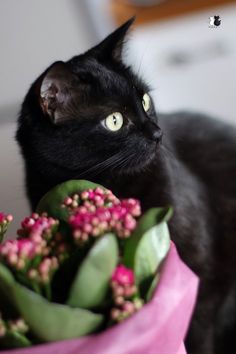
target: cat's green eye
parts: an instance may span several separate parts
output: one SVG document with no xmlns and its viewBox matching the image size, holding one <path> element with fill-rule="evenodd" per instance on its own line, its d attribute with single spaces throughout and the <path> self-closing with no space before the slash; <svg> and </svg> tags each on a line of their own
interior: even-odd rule
<svg viewBox="0 0 236 354">
<path fill-rule="evenodd" d="M 103 123 L 108 130 L 114 131 L 118 131 L 123 125 L 123 118 L 122 114 L 118 112 L 115 112 L 111 114 L 103 121 Z"/>
<path fill-rule="evenodd" d="M 142 102 L 142 104 L 145 112 L 147 112 L 150 108 L 151 104 L 151 100 L 149 95 L 146 93 L 143 95 Z"/>
</svg>

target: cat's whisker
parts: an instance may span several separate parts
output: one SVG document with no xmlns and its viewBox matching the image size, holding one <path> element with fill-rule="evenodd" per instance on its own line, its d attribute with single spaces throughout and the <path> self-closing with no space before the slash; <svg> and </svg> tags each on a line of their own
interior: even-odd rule
<svg viewBox="0 0 236 354">
<path fill-rule="evenodd" d="M 109 163 L 107 163 L 100 167 L 98 168 L 100 169 L 96 170 L 94 175 L 100 174 L 102 172 L 107 169 L 113 167 L 111 166 L 116 166 L 118 160 L 119 162 L 119 159 L 114 159 L 116 160 L 109 161 Z"/>
<path fill-rule="evenodd" d="M 162 144 L 160 151 L 160 152 L 169 157 L 173 159 L 175 159 L 173 152 L 170 150 L 170 148 L 165 145 Z"/>
<path fill-rule="evenodd" d="M 114 166 L 115 168 L 122 167 L 124 168 L 127 164 L 129 162 L 134 158 L 136 154 L 130 154 L 130 152 L 127 156 L 124 154 L 123 158 Z"/>
<path fill-rule="evenodd" d="M 128 156 L 126 155 L 128 151 L 122 151 L 112 156 L 106 160 L 96 165 L 83 173 L 84 174 L 90 173 L 93 172 L 93 176 L 95 176 L 100 173 L 109 168 L 112 170 L 113 169 L 122 166 L 123 166 L 133 157 L 129 154 Z"/>
<path fill-rule="evenodd" d="M 97 174 L 102 172 L 105 169 L 111 165 L 115 163 L 122 157 L 120 152 L 117 154 L 115 154 L 110 157 L 107 159 L 95 165 L 84 171 L 80 174 L 80 178 L 81 177 L 88 174 L 93 173 L 93 175 L 97 175 Z"/>
<path fill-rule="evenodd" d="M 113 169 L 123 165 L 126 162 L 130 160 L 130 155 L 128 156 L 127 157 L 123 151 L 121 156 L 117 156 L 117 157 L 118 158 L 114 159 L 104 166 L 103 167 L 103 171 L 108 168 L 109 168 Z M 101 172 L 100 170 L 99 173 Z"/>
</svg>

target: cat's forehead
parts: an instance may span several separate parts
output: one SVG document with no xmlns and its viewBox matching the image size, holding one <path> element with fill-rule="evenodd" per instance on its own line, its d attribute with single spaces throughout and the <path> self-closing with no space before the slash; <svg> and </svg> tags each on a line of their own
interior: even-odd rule
<svg viewBox="0 0 236 354">
<path fill-rule="evenodd" d="M 87 80 L 91 84 L 92 88 L 101 90 L 101 93 L 108 93 L 126 94 L 131 91 L 132 91 L 133 87 L 132 77 L 126 72 L 125 68 L 118 65 L 112 65 L 105 63 L 100 62 L 94 58 L 87 58 L 78 62 L 77 63 L 76 67 L 73 67 L 73 71 L 78 75 L 78 77 L 82 76 L 85 81 Z"/>
</svg>

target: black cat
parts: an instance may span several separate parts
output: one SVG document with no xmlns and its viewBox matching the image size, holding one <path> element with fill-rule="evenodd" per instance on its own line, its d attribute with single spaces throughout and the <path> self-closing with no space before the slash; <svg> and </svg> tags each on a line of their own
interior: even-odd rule
<svg viewBox="0 0 236 354">
<path fill-rule="evenodd" d="M 220 16 L 214 16 L 214 25 L 216 26 L 220 26 L 221 22 Z"/>
<path fill-rule="evenodd" d="M 154 206 L 173 205 L 174 215 L 170 223 L 171 236 L 184 260 L 199 276 L 201 280 L 198 301 L 186 342 L 188 354 L 227 354 L 236 352 L 236 345 L 233 346 L 236 326 L 236 256 L 236 129 L 202 115 L 193 113 L 157 114 L 147 86 L 121 60 L 122 45 L 125 35 L 133 20 L 129 20 L 98 45 L 82 55 L 77 56 L 66 62 L 57 62 L 50 66 L 33 84 L 25 98 L 19 119 L 17 137 L 25 161 L 27 194 L 33 210 L 45 192 L 57 184 L 70 179 L 81 178 L 98 182 L 111 189 L 120 197 L 130 196 L 140 198 L 144 210 Z"/>
</svg>

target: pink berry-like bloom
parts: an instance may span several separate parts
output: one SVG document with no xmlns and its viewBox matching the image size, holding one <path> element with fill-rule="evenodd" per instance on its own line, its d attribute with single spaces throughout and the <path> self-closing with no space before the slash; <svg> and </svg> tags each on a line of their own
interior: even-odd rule
<svg viewBox="0 0 236 354">
<path fill-rule="evenodd" d="M 137 311 L 143 306 L 143 301 L 139 298 L 136 285 L 134 284 L 135 282 L 134 272 L 130 269 L 125 267 L 125 266 L 121 264 L 116 267 L 113 273 L 110 284 L 112 292 L 113 306 L 110 313 L 111 320 L 115 322 L 120 322 L 126 319 L 132 315 Z"/>
<path fill-rule="evenodd" d="M 5 219 L 5 214 L 1 212 L 0 213 L 0 225 Z"/>
<path fill-rule="evenodd" d="M 15 240 L 15 242 L 17 242 L 18 249 L 19 255 L 26 257 L 30 259 L 34 257 L 36 254 L 37 245 L 29 239 L 22 239 L 18 240 Z"/>
<path fill-rule="evenodd" d="M 45 256 L 45 249 L 48 248 L 45 240 L 36 240 L 29 238 L 27 239 L 9 240 L 0 245 L 0 260 L 2 260 L 13 270 L 17 273 L 19 272 L 28 278 L 37 280 L 38 283 L 45 283 L 49 282 L 54 273 L 59 267 L 59 260 L 54 256 Z M 34 261 L 37 259 L 37 262 Z"/>
<path fill-rule="evenodd" d="M 63 209 L 64 208 L 68 208 L 67 209 L 71 215 L 72 214 L 76 212 L 78 208 L 84 206 L 86 211 L 90 211 L 91 212 L 96 210 L 96 208 L 101 207 L 106 207 L 119 203 L 119 199 L 109 190 L 101 188 L 102 187 L 96 187 L 98 188 L 85 190 L 79 194 L 75 194 L 71 196 L 67 196 L 64 200 L 62 204 Z M 82 212 L 82 210 L 79 211 Z"/>
<path fill-rule="evenodd" d="M 4 236 L 4 235 L 6 232 L 10 222 L 13 220 L 13 216 L 9 214 L 9 215 L 4 214 L 6 213 L 0 212 L 0 242 L 1 242 Z"/>
<path fill-rule="evenodd" d="M 123 200 L 119 200 L 111 191 L 98 187 L 94 190 L 90 189 L 83 191 L 80 195 L 76 194 L 65 199 L 62 207 L 67 209 L 70 215 L 69 220 L 68 221 L 73 230 L 73 234 L 75 241 L 87 241 L 90 236 L 97 237 L 107 232 L 111 231 L 115 232 L 118 237 L 122 238 L 126 238 L 130 236 L 132 231 L 135 229 L 137 223 L 136 218 L 141 215 L 141 209 L 139 201 L 131 198 Z"/>
<path fill-rule="evenodd" d="M 66 208 L 70 216 L 69 217 L 68 222 L 72 228 L 75 242 L 81 243 L 87 241 L 90 236 L 97 237 L 107 232 L 114 231 L 118 237 L 123 238 L 129 237 L 136 226 L 136 218 L 141 215 L 141 209 L 139 201 L 131 198 L 124 200 L 120 200 L 109 190 L 99 187 L 86 190 L 79 194 L 77 193 L 71 196 L 67 196 L 63 201 L 62 208 Z"/>
<path fill-rule="evenodd" d="M 32 280 L 40 285 L 48 284 L 55 272 L 59 268 L 59 263 L 63 261 L 67 255 L 67 246 L 64 242 L 62 235 L 57 232 L 59 221 L 49 217 L 45 214 L 39 215 L 34 212 L 31 216 L 24 219 L 21 224 L 22 228 L 18 232 L 20 238 L 3 242 L 0 246 L 0 259 L 11 268 L 16 276 L 20 275 L 21 279 L 24 277 Z"/>
<path fill-rule="evenodd" d="M 13 219 L 13 216 L 11 214 L 7 215 L 5 213 L 1 212 L 0 213 L 0 224 L 6 223 L 10 223 Z"/>
<path fill-rule="evenodd" d="M 14 259 L 17 261 L 20 259 L 31 259 L 35 256 L 40 253 L 39 248 L 40 244 L 33 241 L 29 239 L 22 239 L 18 240 L 9 240 L 0 245 L 0 256 L 6 259 L 9 263 L 13 263 L 10 261 Z"/>
<path fill-rule="evenodd" d="M 134 283 L 134 272 L 130 269 L 126 268 L 123 264 L 117 266 L 112 275 L 112 281 L 124 286 L 125 285 L 133 285 Z"/>
<path fill-rule="evenodd" d="M 24 237 L 29 237 L 37 239 L 37 238 L 41 236 L 45 236 L 46 238 L 50 238 L 51 234 L 54 230 L 58 224 L 58 221 L 52 218 L 53 217 L 48 217 L 45 215 L 41 215 L 41 216 L 36 213 L 33 213 L 30 217 L 26 217 L 22 222 L 21 224 L 22 228 L 18 231 L 19 236 Z"/>
</svg>

